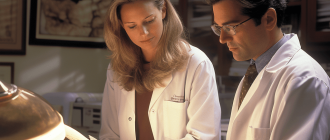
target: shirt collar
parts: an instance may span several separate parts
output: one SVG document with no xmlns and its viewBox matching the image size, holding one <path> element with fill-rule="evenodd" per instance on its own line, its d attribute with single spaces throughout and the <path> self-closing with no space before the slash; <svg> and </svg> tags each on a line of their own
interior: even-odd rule
<svg viewBox="0 0 330 140">
<path fill-rule="evenodd" d="M 255 62 L 252 58 L 250 61 L 250 63 L 251 65 L 255 63 L 256 67 L 258 73 L 261 73 L 260 72 L 269 62 L 278 49 L 286 42 L 290 39 L 290 35 L 288 34 L 283 34 L 283 37 L 274 45 L 260 56 L 259 56 L 256 60 Z"/>
</svg>

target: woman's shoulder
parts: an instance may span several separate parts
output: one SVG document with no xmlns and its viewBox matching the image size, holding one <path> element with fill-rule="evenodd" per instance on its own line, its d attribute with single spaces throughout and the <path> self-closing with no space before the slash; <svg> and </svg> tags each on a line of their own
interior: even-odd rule
<svg viewBox="0 0 330 140">
<path fill-rule="evenodd" d="M 110 84 L 113 89 L 116 88 L 118 88 L 119 87 L 118 82 L 115 77 L 116 77 L 115 74 L 115 73 L 111 66 L 111 62 L 108 66 L 106 74 L 106 78 L 108 83 Z"/>
<path fill-rule="evenodd" d="M 114 71 L 112 70 L 111 63 L 109 63 L 107 70 L 107 78 L 111 80 L 112 82 L 113 80 Z"/>
<path fill-rule="evenodd" d="M 190 58 L 189 63 L 198 63 L 198 64 L 203 62 L 205 61 L 209 61 L 209 59 L 205 53 L 198 48 L 194 46 L 190 45 L 190 49 L 191 48 L 189 52 Z"/>
</svg>

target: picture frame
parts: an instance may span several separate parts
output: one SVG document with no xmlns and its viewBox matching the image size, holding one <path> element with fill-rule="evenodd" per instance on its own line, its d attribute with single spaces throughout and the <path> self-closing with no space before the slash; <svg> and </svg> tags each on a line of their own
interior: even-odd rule
<svg viewBox="0 0 330 140">
<path fill-rule="evenodd" d="M 14 84 L 14 63 L 12 62 L 0 62 L 0 80 L 3 82 L 11 84 Z"/>
<path fill-rule="evenodd" d="M 1 0 L 0 3 L 0 55 L 25 55 L 26 53 L 26 0 Z"/>
<path fill-rule="evenodd" d="M 94 2 L 90 0 L 75 0 L 69 1 L 47 0 L 31 0 L 30 21 L 29 44 L 32 45 L 57 46 L 81 47 L 96 48 L 107 48 L 103 38 L 103 19 L 106 14 L 108 6 L 111 2 L 108 0 L 101 0 L 97 3 L 87 3 L 89 2 Z M 90 14 L 93 13 L 92 20 Z M 104 3 L 110 3 L 108 4 L 102 4 Z"/>
</svg>

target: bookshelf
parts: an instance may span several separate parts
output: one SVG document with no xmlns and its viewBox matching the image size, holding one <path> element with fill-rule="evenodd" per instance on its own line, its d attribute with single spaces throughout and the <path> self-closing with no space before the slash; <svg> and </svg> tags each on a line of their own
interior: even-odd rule
<svg viewBox="0 0 330 140">
<path fill-rule="evenodd" d="M 307 3 L 308 8 L 307 23 L 309 28 L 307 30 L 307 41 L 310 42 L 317 42 L 315 43 L 324 42 L 330 42 L 330 1 L 328 0 L 308 0 Z"/>
<path fill-rule="evenodd" d="M 287 17 L 285 23 L 293 22 L 292 27 L 292 32 L 297 33 L 299 36 L 300 43 L 303 49 L 317 61 L 322 65 L 326 66 L 330 65 L 330 58 L 328 54 L 330 53 L 330 33 L 329 29 L 330 25 L 330 19 L 328 19 L 329 21 L 324 23 L 318 23 L 319 19 L 329 18 L 330 16 L 330 1 L 326 0 L 294 0 L 296 1 L 289 0 L 287 7 L 286 13 Z M 325 31 L 319 28 L 321 24 L 325 25 Z M 323 11 L 320 16 L 318 16 L 321 10 L 319 9 L 328 9 Z M 325 67 L 325 71 L 330 71 L 329 67 Z M 296 16 L 292 18 L 292 15 Z M 298 33 L 296 30 L 294 29 L 298 29 Z"/>
<path fill-rule="evenodd" d="M 287 5 L 288 5 L 286 15 L 295 15 L 297 16 L 289 19 L 290 21 L 294 21 L 292 28 L 292 32 L 297 33 L 299 37 L 302 48 L 304 50 L 316 60 L 320 63 L 330 63 L 330 56 L 329 58 L 330 47 L 330 1 L 326 0 L 301 0 L 297 1 L 289 1 Z M 319 22 L 320 19 L 328 19 L 324 22 Z M 295 32 L 294 28 L 298 29 L 298 32 Z M 323 9 L 323 14 L 322 12 Z"/>
</svg>

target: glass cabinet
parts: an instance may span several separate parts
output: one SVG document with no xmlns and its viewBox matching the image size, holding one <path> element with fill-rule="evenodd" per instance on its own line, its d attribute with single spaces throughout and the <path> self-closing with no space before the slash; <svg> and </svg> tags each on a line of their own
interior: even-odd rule
<svg viewBox="0 0 330 140">
<path fill-rule="evenodd" d="M 330 42 L 330 1 L 328 0 L 307 0 L 307 6 L 308 10 L 307 19 L 307 42 L 317 42 L 315 43 L 322 42 Z"/>
</svg>

